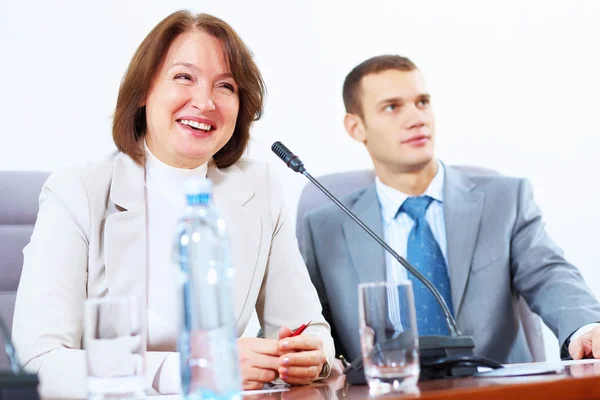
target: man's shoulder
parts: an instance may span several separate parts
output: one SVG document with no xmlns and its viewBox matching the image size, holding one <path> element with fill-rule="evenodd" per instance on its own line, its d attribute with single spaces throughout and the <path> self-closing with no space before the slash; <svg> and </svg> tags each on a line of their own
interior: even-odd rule
<svg viewBox="0 0 600 400">
<path fill-rule="evenodd" d="M 477 167 L 463 166 L 447 166 L 447 175 L 450 179 L 446 184 L 453 184 L 457 183 L 451 178 L 460 177 L 468 179 L 474 186 L 474 190 L 485 192 L 497 192 L 502 193 L 508 191 L 518 190 L 520 186 L 525 179 L 517 177 L 503 175 L 502 173 L 491 169 Z"/>
</svg>

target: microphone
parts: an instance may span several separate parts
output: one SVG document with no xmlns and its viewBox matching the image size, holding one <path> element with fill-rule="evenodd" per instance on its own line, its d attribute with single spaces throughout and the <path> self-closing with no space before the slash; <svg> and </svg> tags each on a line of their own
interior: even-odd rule
<svg viewBox="0 0 600 400">
<path fill-rule="evenodd" d="M 9 360 L 11 371 L 0 370 L 0 399 L 8 399 L 17 398 L 25 400 L 39 400 L 37 389 L 39 382 L 37 375 L 28 373 L 23 370 L 18 360 L 16 353 L 6 326 L 0 317 L 0 337 L 4 342 L 4 348 Z"/>
<path fill-rule="evenodd" d="M 455 320 L 442 296 L 432 283 L 404 258 L 398 254 L 381 238 L 366 225 L 348 208 L 306 171 L 303 162 L 282 143 L 278 141 L 271 146 L 272 151 L 291 169 L 304 175 L 352 219 L 381 246 L 422 283 L 426 286 L 433 295 L 443 312 L 445 317 L 450 336 L 419 336 L 419 347 L 421 363 L 421 380 L 437 378 L 460 376 L 468 376 L 477 372 L 477 365 L 495 368 L 499 368 L 502 366 L 494 361 L 473 355 L 474 342 L 472 337 L 462 335 Z M 348 372 L 362 368 L 362 357 L 358 356 L 344 372 Z M 355 383 L 364 383 L 364 375 L 354 377 Z"/>
</svg>

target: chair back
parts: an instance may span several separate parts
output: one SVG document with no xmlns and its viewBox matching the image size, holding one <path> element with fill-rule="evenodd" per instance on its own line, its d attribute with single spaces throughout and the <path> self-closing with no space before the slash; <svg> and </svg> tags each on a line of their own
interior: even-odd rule
<svg viewBox="0 0 600 400">
<path fill-rule="evenodd" d="M 29 241 L 31 236 L 38 212 L 38 200 L 41 189 L 49 174 L 45 172 L 21 171 L 0 171 L 0 316 L 8 329 L 11 331 L 16 294 L 21 274 L 23 262 L 23 249 Z M 8 367 L 8 359 L 4 351 L 3 341 L 0 336 L 0 370 Z"/>
</svg>

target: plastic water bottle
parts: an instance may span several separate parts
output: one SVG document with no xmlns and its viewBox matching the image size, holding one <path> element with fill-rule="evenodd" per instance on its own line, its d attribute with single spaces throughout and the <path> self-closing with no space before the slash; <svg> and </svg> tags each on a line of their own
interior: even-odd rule
<svg viewBox="0 0 600 400">
<path fill-rule="evenodd" d="M 235 324 L 232 305 L 232 290 L 234 271 L 230 261 L 228 237 L 225 225 L 211 200 L 211 180 L 194 178 L 185 182 L 187 207 L 176 228 L 174 256 L 180 278 L 178 282 L 180 297 L 181 322 L 178 349 L 180 353 L 182 395 L 187 399 L 218 400 L 241 399 L 241 382 L 236 344 Z"/>
</svg>

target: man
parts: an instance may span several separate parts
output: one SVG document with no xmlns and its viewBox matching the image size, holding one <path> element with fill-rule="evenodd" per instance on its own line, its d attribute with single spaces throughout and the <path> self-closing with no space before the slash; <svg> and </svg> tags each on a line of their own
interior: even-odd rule
<svg viewBox="0 0 600 400">
<path fill-rule="evenodd" d="M 344 120 L 345 129 L 353 139 L 364 144 L 373 161 L 376 179 L 372 186 L 346 197 L 344 201 L 360 218 L 435 284 L 449 306 L 463 334 L 473 335 L 476 353 L 504 363 L 527 362 L 532 360 L 516 311 L 516 301 L 520 295 L 555 333 L 561 343 L 563 356 L 600 358 L 600 305 L 585 284 L 578 270 L 564 259 L 562 251 L 546 234 L 540 211 L 534 202 L 530 185 L 526 180 L 474 172 L 445 165 L 434 158 L 434 116 L 423 75 L 409 59 L 398 56 L 378 56 L 363 62 L 350 72 L 344 83 L 343 96 L 347 113 Z M 313 282 L 319 293 L 325 316 L 331 326 L 338 354 L 353 359 L 361 355 L 358 329 L 357 284 L 361 282 L 411 279 L 413 283 L 419 334 L 448 334 L 440 308 L 422 285 L 339 209 L 332 204 L 306 214 L 306 231 L 302 251 Z"/>
</svg>

